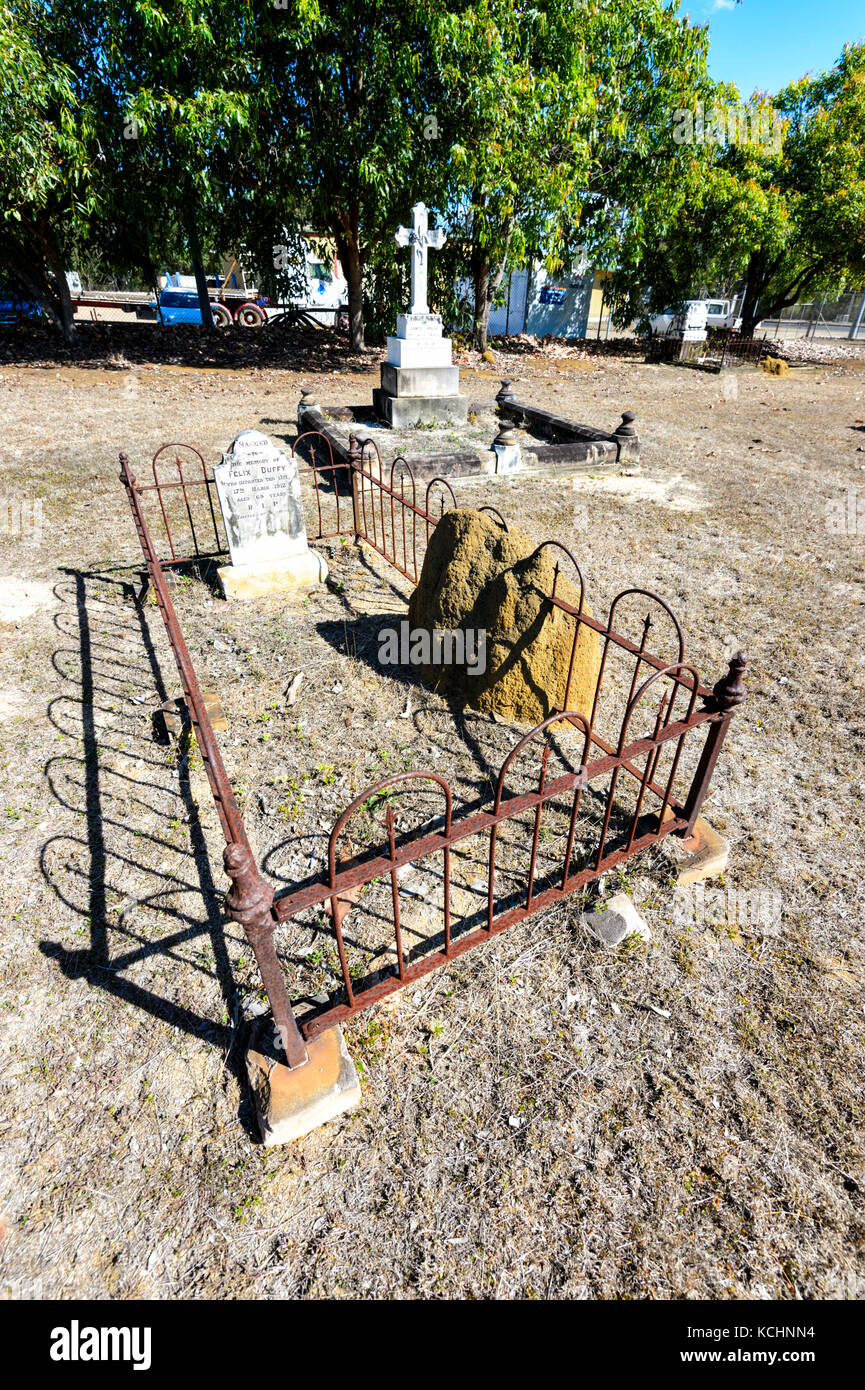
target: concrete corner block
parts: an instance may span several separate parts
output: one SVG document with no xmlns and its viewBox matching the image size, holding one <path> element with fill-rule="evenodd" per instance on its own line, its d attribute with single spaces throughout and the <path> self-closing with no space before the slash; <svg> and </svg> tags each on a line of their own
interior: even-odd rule
<svg viewBox="0 0 865 1390">
<path fill-rule="evenodd" d="M 284 1144 L 299 1138 L 361 1103 L 361 1088 L 355 1067 L 348 1053 L 341 1028 L 334 1026 L 307 1043 L 309 1061 L 302 1066 L 293 1069 L 251 1047 L 247 1053 L 247 1069 L 263 1144 L 268 1147 Z"/>
<path fill-rule="evenodd" d="M 635 935 L 648 942 L 652 940 L 651 930 L 634 905 L 628 894 L 621 892 L 604 901 L 603 908 L 599 911 L 582 914 L 581 921 L 593 937 L 606 947 L 613 948 L 621 944 L 627 937 Z"/>
<path fill-rule="evenodd" d="M 680 863 L 677 875 L 677 885 L 684 886 L 700 880 L 718 875 L 726 868 L 729 856 L 729 842 L 716 832 L 706 820 L 699 816 L 695 822 L 693 836 L 684 843 L 689 855 Z"/>
</svg>

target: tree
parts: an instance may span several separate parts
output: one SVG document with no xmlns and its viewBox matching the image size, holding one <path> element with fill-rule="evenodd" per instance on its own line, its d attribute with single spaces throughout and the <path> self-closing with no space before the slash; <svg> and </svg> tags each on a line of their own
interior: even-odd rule
<svg viewBox="0 0 865 1390">
<path fill-rule="evenodd" d="M 687 197 L 691 161 L 672 150 L 669 133 L 673 108 L 702 97 L 711 86 L 706 71 L 707 33 L 677 16 L 677 6 L 655 0 L 593 0 L 578 6 L 570 0 L 537 0 L 521 3 L 484 0 L 480 3 L 447 8 L 435 27 L 436 57 L 447 120 L 446 186 L 449 192 L 449 220 L 462 231 L 474 286 L 474 347 L 485 347 L 489 311 L 506 272 L 540 258 L 554 272 L 586 250 L 605 267 L 638 259 L 647 235 Z"/>
<path fill-rule="evenodd" d="M 351 351 L 360 351 L 364 343 L 363 272 L 372 248 L 391 239 L 398 220 L 406 216 L 422 149 L 426 86 L 427 10 L 400 0 L 358 0 L 350 6 L 337 0 L 288 0 L 259 14 L 249 40 L 255 68 L 251 123 L 254 136 L 242 174 L 243 191 L 234 209 L 260 262 L 282 237 L 281 228 L 332 237 L 347 280 Z"/>
<path fill-rule="evenodd" d="M 50 52 L 46 13 L 34 0 L 6 0 L 0 7 L 0 253 L 4 266 L 36 300 L 45 314 L 62 332 L 67 343 L 74 339 L 73 312 L 65 273 L 67 252 L 75 237 L 85 235 L 99 202 L 98 148 L 92 111 L 77 92 L 74 71 Z"/>
<path fill-rule="evenodd" d="M 247 48 L 255 17 L 251 0 L 82 0 L 55 0 L 55 8 L 64 12 L 68 27 L 88 37 L 81 59 L 98 52 L 100 59 L 86 75 L 100 118 L 113 196 L 102 221 L 102 232 L 113 230 L 116 252 L 155 280 L 156 266 L 182 233 L 195 276 L 203 325 L 212 324 L 204 261 L 208 248 L 218 245 L 226 221 L 225 208 L 232 195 L 232 154 L 248 130 L 250 70 Z"/>
<path fill-rule="evenodd" d="M 546 0 L 539 4 L 510 0 L 480 0 L 476 3 L 441 6 L 431 14 L 432 63 L 437 89 L 434 97 L 441 142 L 437 181 L 453 248 L 458 248 L 472 281 L 474 306 L 473 347 L 482 352 L 486 346 L 489 313 L 507 271 L 540 254 L 555 210 L 564 215 L 586 166 L 586 142 L 580 131 L 580 118 L 592 104 L 580 45 L 581 19 L 571 0 Z"/>
<path fill-rule="evenodd" d="M 698 198 L 708 158 L 701 144 L 676 142 L 676 120 L 711 101 L 718 89 L 707 74 L 708 30 L 678 16 L 678 4 L 666 4 L 661 0 L 624 0 L 621 4 L 596 7 L 591 30 L 591 70 L 597 84 L 598 116 L 592 131 L 592 158 L 577 233 L 592 262 L 606 270 L 605 288 L 615 323 L 628 323 L 642 304 L 648 264 L 654 265 L 654 252 L 673 226 L 686 219 Z"/>
<path fill-rule="evenodd" d="M 820 290 L 860 281 L 865 273 L 865 44 L 848 45 L 832 71 L 794 83 L 773 98 L 756 93 L 746 109 L 737 104 L 736 88 L 725 88 L 703 136 L 707 161 L 698 193 L 641 266 L 640 288 L 650 288 L 652 306 L 690 295 L 701 285 L 718 286 L 743 281 L 742 334 L 751 335 L 759 318 L 775 318 L 783 309 Z M 638 286 L 631 286 L 632 303 Z"/>
</svg>

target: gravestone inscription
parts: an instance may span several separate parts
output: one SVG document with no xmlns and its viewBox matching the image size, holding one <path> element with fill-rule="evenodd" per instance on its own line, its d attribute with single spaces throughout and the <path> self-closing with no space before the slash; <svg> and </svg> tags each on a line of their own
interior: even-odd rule
<svg viewBox="0 0 865 1390">
<path fill-rule="evenodd" d="M 256 430 L 246 430 L 238 436 L 220 464 L 214 467 L 214 477 L 227 533 L 232 563 L 236 565 L 253 564 L 299 554 L 308 548 L 303 514 L 297 462 L 274 445 L 268 437 Z"/>
<path fill-rule="evenodd" d="M 328 572 L 322 558 L 308 547 L 297 462 L 258 430 L 247 430 L 238 435 L 220 463 L 214 467 L 214 478 L 229 545 L 231 564 L 218 570 L 226 597 L 258 597 L 269 593 L 324 581 Z"/>
</svg>

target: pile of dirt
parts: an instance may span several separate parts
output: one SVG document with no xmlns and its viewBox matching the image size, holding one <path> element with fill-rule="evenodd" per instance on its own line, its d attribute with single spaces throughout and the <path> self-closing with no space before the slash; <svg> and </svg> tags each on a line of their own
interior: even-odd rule
<svg viewBox="0 0 865 1390">
<path fill-rule="evenodd" d="M 486 663 L 415 662 L 419 674 L 461 707 L 468 706 L 519 724 L 537 725 L 563 702 L 573 646 L 574 618 L 546 602 L 553 588 L 555 553 L 549 549 L 538 551 L 536 542 L 519 531 L 505 532 L 496 521 L 477 510 L 459 509 L 444 514 L 431 537 L 418 585 L 410 599 L 409 618 L 412 629 L 465 634 L 466 651 L 474 650 L 475 640 L 467 635 L 486 632 Z M 597 633 L 581 625 L 570 684 L 569 707 L 589 717 L 599 672 L 600 654 Z M 580 598 L 575 586 L 559 574 L 556 593 L 566 602 L 577 608 Z"/>
</svg>

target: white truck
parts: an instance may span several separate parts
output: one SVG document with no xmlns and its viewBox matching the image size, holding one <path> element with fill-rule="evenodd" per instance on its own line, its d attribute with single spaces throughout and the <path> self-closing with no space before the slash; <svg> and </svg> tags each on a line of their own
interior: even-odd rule
<svg viewBox="0 0 865 1390">
<path fill-rule="evenodd" d="M 717 328 L 738 330 L 741 325 L 741 317 L 737 317 L 735 311 L 736 302 L 725 299 L 690 299 L 664 309 L 660 314 L 650 317 L 649 322 L 652 334 L 662 337 L 670 333 L 691 338 L 705 335 L 706 328 Z"/>
</svg>

